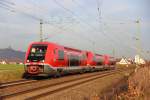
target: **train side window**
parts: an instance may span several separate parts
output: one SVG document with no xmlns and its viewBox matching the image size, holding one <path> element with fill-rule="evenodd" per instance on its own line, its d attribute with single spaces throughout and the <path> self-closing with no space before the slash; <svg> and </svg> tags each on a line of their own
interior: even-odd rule
<svg viewBox="0 0 150 100">
<path fill-rule="evenodd" d="M 62 50 L 58 50 L 58 60 L 64 60 L 64 51 Z"/>
<path fill-rule="evenodd" d="M 78 66 L 79 66 L 80 62 L 80 60 L 79 56 L 75 55 L 69 55 L 69 64 L 71 67 Z"/>
</svg>

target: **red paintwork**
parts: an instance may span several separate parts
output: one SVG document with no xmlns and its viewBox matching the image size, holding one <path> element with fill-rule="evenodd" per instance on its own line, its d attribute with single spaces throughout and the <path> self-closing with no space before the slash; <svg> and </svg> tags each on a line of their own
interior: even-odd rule
<svg viewBox="0 0 150 100">
<path fill-rule="evenodd" d="M 96 66 L 96 62 L 94 61 L 95 57 L 94 53 L 93 53 L 89 51 L 87 53 L 88 58 L 87 59 L 87 65 L 90 66 Z"/>
<path fill-rule="evenodd" d="M 104 63 L 104 65 L 109 65 L 110 61 L 109 63 L 109 56 L 108 55 L 104 55 L 104 60 L 105 58 Z"/>
<path fill-rule="evenodd" d="M 104 65 L 114 65 L 116 61 L 114 57 L 111 57 L 107 55 L 104 55 L 104 60 L 105 58 L 104 63 Z"/>
</svg>

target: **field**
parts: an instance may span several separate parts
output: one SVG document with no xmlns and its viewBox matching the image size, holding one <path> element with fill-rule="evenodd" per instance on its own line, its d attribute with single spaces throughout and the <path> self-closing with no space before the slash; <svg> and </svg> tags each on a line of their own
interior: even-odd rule
<svg viewBox="0 0 150 100">
<path fill-rule="evenodd" d="M 22 75 L 24 71 L 24 65 L 10 64 L 8 64 L 4 65 L 0 64 L 0 82 L 5 82 L 15 80 L 21 79 Z"/>
</svg>

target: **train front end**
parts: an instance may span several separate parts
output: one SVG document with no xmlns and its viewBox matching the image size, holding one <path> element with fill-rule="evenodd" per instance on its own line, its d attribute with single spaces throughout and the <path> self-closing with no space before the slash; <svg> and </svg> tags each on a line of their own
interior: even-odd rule
<svg viewBox="0 0 150 100">
<path fill-rule="evenodd" d="M 44 71 L 45 67 L 44 69 L 45 63 L 45 58 L 47 51 L 48 45 L 46 44 L 41 44 L 43 43 L 37 44 L 39 43 L 34 43 L 30 45 L 26 54 L 25 63 L 25 72 L 24 77 L 31 76 L 36 76 L 40 74 L 44 74 L 45 73 Z"/>
</svg>

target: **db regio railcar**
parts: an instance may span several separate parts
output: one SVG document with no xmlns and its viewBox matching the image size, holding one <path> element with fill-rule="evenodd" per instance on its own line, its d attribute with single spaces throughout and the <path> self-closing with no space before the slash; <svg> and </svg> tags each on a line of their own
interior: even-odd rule
<svg viewBox="0 0 150 100">
<path fill-rule="evenodd" d="M 90 51 L 80 50 L 64 46 L 59 45 L 55 43 L 47 42 L 34 42 L 30 44 L 26 53 L 25 62 L 25 72 L 23 76 L 25 77 L 34 76 L 59 76 L 63 74 L 75 73 L 80 72 L 78 73 L 82 73 L 90 71 L 96 71 L 106 69 L 111 69 L 115 68 L 115 58 L 107 55 L 104 55 L 96 54 Z"/>
</svg>

